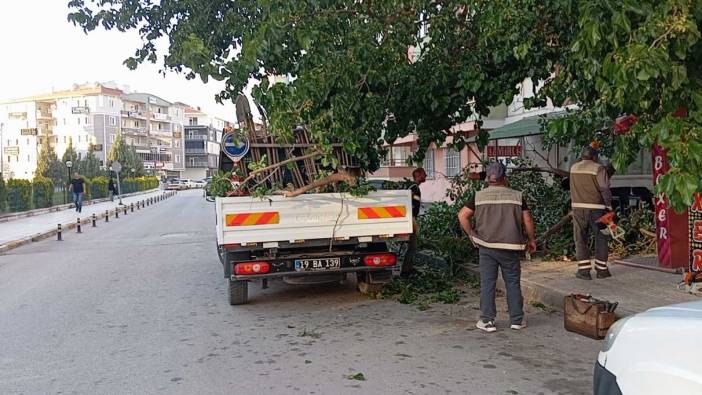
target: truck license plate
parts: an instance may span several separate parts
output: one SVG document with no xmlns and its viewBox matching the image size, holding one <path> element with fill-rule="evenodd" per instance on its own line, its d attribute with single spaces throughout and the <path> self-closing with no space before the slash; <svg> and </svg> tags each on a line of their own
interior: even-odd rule
<svg viewBox="0 0 702 395">
<path fill-rule="evenodd" d="M 319 259 L 311 259 L 295 260 L 295 270 L 300 271 L 330 270 L 339 269 L 341 265 L 340 258 L 321 258 Z"/>
</svg>

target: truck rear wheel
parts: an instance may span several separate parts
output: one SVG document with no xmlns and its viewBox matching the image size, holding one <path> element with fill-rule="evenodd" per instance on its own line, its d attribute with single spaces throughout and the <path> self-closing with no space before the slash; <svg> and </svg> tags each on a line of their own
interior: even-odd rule
<svg viewBox="0 0 702 395">
<path fill-rule="evenodd" d="M 373 295 L 381 291 L 383 287 L 385 282 L 375 282 L 372 277 L 371 273 L 365 272 L 357 273 L 357 290 L 361 293 L 365 295 Z"/>
<path fill-rule="evenodd" d="M 248 281 L 234 280 L 228 279 L 229 285 L 229 299 L 230 305 L 240 305 L 248 303 Z"/>
</svg>

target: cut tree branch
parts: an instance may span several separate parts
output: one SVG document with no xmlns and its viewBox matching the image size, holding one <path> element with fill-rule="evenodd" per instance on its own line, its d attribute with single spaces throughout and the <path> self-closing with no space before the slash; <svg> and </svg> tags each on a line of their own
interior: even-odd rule
<svg viewBox="0 0 702 395">
<path fill-rule="evenodd" d="M 325 177 L 310 184 L 294 190 L 292 191 L 279 191 L 275 194 L 281 194 L 286 197 L 295 197 L 303 194 L 307 192 L 315 189 L 320 188 L 333 183 L 345 182 L 351 186 L 356 185 L 356 178 L 352 176 L 345 171 L 341 170 L 339 173 L 335 173 Z"/>
<path fill-rule="evenodd" d="M 290 163 L 301 161 L 312 158 L 322 155 L 322 151 L 313 151 L 312 153 L 297 157 L 290 158 L 274 164 L 265 167 L 260 169 L 254 170 L 249 173 L 249 176 L 244 179 L 240 184 L 243 185 L 255 178 L 258 174 L 279 168 Z"/>
<path fill-rule="evenodd" d="M 514 167 L 516 168 L 512 168 L 509 170 L 516 171 L 532 171 L 552 173 L 553 174 L 564 177 L 569 177 L 570 173 L 566 171 L 555 168 L 532 167 Z"/>
<path fill-rule="evenodd" d="M 538 242 L 544 242 L 548 240 L 551 236 L 557 232 L 572 220 L 572 212 L 570 212 L 561 218 L 558 223 L 557 223 L 546 232 L 542 236 L 537 239 Z"/>
</svg>

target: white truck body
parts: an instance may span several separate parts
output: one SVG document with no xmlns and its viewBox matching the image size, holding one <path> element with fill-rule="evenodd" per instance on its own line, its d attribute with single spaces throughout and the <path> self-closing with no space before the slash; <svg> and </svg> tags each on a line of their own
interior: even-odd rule
<svg viewBox="0 0 702 395">
<path fill-rule="evenodd" d="M 263 247 L 274 247 L 277 242 L 298 242 L 319 239 L 335 239 L 358 238 L 359 242 L 371 241 L 373 236 L 381 236 L 391 238 L 397 235 L 407 235 L 413 232 L 411 194 L 409 190 L 371 192 L 365 197 L 355 197 L 347 193 L 304 194 L 296 197 L 271 196 L 263 199 L 250 197 L 216 197 L 217 232 L 217 241 L 219 245 L 255 243 L 265 243 Z"/>
</svg>

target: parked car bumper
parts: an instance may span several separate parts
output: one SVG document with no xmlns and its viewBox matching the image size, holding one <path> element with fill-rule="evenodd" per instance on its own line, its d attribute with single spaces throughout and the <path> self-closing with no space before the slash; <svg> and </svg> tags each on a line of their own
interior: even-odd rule
<svg viewBox="0 0 702 395">
<path fill-rule="evenodd" d="M 594 395 L 623 395 L 616 380 L 616 376 L 599 363 L 599 360 L 595 365 L 594 374 L 593 391 Z"/>
</svg>

